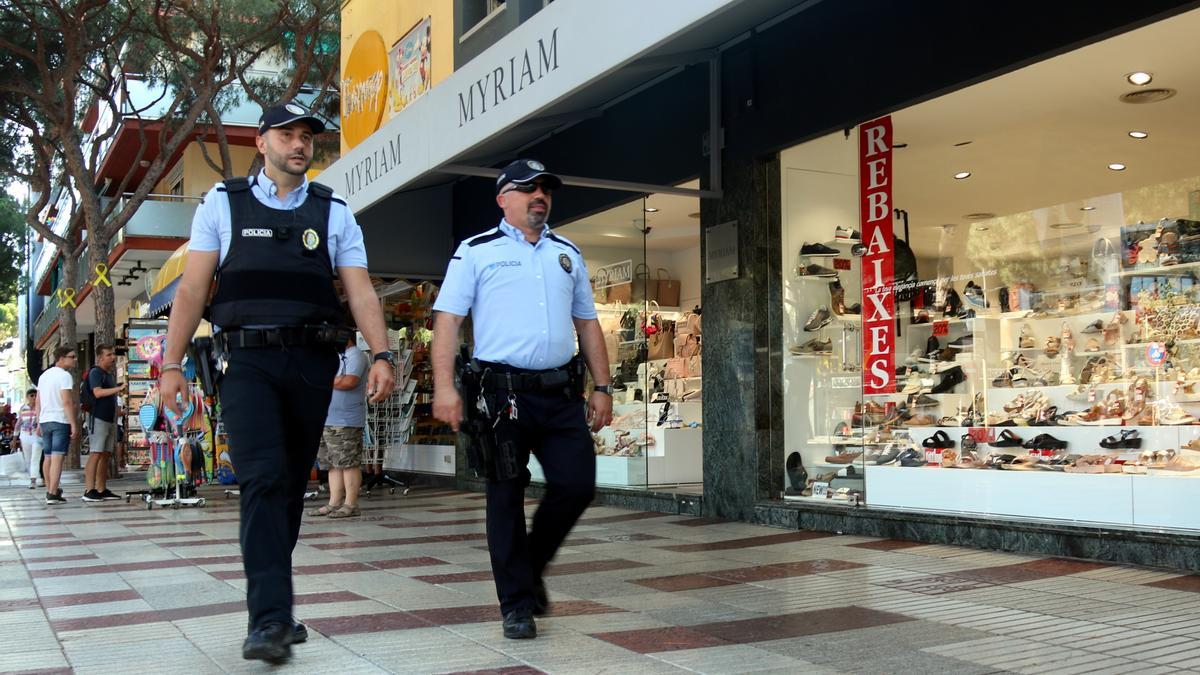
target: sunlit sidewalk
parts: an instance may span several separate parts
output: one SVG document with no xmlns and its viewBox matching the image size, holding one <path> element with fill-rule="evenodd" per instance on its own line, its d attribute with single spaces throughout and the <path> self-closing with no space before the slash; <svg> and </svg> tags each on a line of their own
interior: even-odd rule
<svg viewBox="0 0 1200 675">
<path fill-rule="evenodd" d="M 503 639 L 485 547 L 482 495 L 428 488 L 365 500 L 362 518 L 331 521 L 308 517 L 295 555 L 297 616 L 309 626 L 310 640 L 295 647 L 288 672 L 508 673 L 825 672 L 869 673 L 1120 672 L 1155 673 L 1200 668 L 1200 578 L 1151 570 L 811 532 L 787 531 L 734 523 L 601 507 L 589 509 L 548 574 L 552 605 L 535 641 Z M 246 630 L 236 502 L 212 487 L 206 508 L 148 511 L 140 501 L 83 504 L 77 481 L 66 486 L 67 505 L 45 507 L 43 491 L 0 487 L 0 509 L 4 522 L 0 569 L 0 671 L 100 673 L 129 672 L 266 672 L 269 666 L 240 659 L 240 644 Z M 117 493 L 140 486 L 131 478 L 111 486 Z"/>
</svg>

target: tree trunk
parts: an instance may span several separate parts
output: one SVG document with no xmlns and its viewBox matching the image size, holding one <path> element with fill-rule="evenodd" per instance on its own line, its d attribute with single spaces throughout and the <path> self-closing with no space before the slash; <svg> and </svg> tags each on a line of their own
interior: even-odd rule
<svg viewBox="0 0 1200 675">
<path fill-rule="evenodd" d="M 89 230 L 93 236 L 89 238 L 89 245 L 87 267 L 88 281 L 93 283 L 92 291 L 96 315 L 95 342 L 98 345 L 104 344 L 111 345 L 115 344 L 115 305 L 114 290 L 111 284 L 111 277 L 108 284 L 101 281 L 97 269 L 99 265 L 108 266 L 108 241 L 100 241 L 101 237 L 97 236 L 99 228 Z"/>
<path fill-rule="evenodd" d="M 77 267 L 78 253 L 64 251 L 63 260 L 63 269 L 64 273 L 59 288 L 63 290 L 72 289 L 72 293 L 67 296 L 60 295 L 60 301 L 51 297 L 51 301 L 60 302 L 63 306 L 59 308 L 59 324 L 60 344 L 79 349 L 75 308 L 70 301 L 65 301 L 67 297 L 75 296 L 75 302 L 78 302 L 77 293 L 81 285 Z M 79 468 L 79 444 L 77 439 L 71 442 L 67 456 L 64 462 L 64 468 Z M 76 387 L 82 373 L 74 374 Z M 78 363 L 84 362 L 82 353 Z"/>
</svg>

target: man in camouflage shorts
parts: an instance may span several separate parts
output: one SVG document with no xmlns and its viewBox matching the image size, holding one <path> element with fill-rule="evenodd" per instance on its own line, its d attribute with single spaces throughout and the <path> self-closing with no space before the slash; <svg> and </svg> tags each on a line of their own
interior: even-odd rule
<svg viewBox="0 0 1200 675">
<path fill-rule="evenodd" d="M 366 356 L 351 339 L 341 356 L 341 362 L 333 384 L 333 393 L 318 454 L 319 466 L 329 472 L 329 503 L 309 511 L 309 515 L 336 518 L 358 516 L 360 512 L 357 502 L 362 480 L 361 466 L 363 449 L 363 428 L 365 424 L 365 387 L 368 364 Z"/>
</svg>

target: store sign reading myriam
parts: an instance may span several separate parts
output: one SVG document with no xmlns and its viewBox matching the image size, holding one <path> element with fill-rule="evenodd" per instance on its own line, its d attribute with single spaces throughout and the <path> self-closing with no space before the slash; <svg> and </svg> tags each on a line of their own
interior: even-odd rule
<svg viewBox="0 0 1200 675">
<path fill-rule="evenodd" d="M 520 54 L 509 56 L 506 63 L 496 66 L 482 77 L 471 83 L 463 90 L 458 92 L 458 126 L 461 127 L 488 112 L 490 106 L 494 109 L 559 67 L 557 44 L 559 28 L 555 27 L 548 38 L 538 38 L 536 45 L 526 46 Z"/>
<path fill-rule="evenodd" d="M 892 210 L 892 124 L 889 116 L 861 125 L 859 130 L 861 219 L 863 243 L 867 246 L 862 263 L 864 379 L 864 394 L 888 394 L 896 391 L 894 358 L 896 323 L 894 288 L 894 248 Z"/>
</svg>

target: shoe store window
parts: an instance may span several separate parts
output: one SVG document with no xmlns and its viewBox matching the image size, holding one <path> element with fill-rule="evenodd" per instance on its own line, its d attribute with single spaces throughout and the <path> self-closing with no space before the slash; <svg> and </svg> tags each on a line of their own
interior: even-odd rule
<svg viewBox="0 0 1200 675">
<path fill-rule="evenodd" d="M 888 350 L 895 366 L 895 393 L 868 394 L 863 386 L 862 280 L 859 134 L 838 132 L 782 152 L 784 307 L 785 484 L 780 487 L 785 499 L 1146 529 L 1200 529 L 1200 321 L 1200 119 L 1191 113 L 1200 97 L 1200 64 L 1188 46 L 1200 27 L 1200 12 L 1192 11 L 1036 64 L 943 97 L 891 113 L 895 332 Z"/>
<path fill-rule="evenodd" d="M 628 487 L 663 487 L 686 492 L 699 491 L 702 480 L 703 425 L 702 410 L 699 199 L 655 194 L 555 228 L 555 232 L 578 245 L 587 263 L 599 320 L 604 333 L 614 388 L 614 422 L 594 435 L 598 485 Z M 534 481 L 543 479 L 535 458 L 530 461 Z"/>
</svg>

